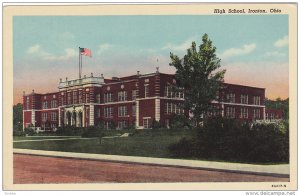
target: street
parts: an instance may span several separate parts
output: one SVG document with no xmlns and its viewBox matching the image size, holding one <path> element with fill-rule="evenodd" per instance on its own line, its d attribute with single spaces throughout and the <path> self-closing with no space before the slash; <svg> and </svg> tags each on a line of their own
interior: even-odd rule
<svg viewBox="0 0 300 196">
<path fill-rule="evenodd" d="M 122 163 L 102 161 L 92 160 L 61 158 L 41 156 L 24 155 L 20 154 L 14 154 L 14 184 L 41 183 L 91 183 L 112 182 L 116 183 L 133 182 L 212 182 L 264 182 L 289 181 L 289 178 L 284 178 L 247 174 L 241 174 L 228 172 L 210 171 L 196 169 L 150 165 Z"/>
</svg>

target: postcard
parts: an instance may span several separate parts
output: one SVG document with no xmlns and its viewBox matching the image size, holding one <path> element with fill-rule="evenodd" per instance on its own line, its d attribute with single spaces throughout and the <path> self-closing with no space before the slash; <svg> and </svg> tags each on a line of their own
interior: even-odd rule
<svg viewBox="0 0 300 196">
<path fill-rule="evenodd" d="M 234 3 L 112 4 L 76 4 L 56 4 L 22 5 L 4 4 L 3 11 L 3 164 L 3 189 L 8 191 L 25 190 L 253 190 L 295 191 L 297 187 L 297 3 Z"/>
</svg>

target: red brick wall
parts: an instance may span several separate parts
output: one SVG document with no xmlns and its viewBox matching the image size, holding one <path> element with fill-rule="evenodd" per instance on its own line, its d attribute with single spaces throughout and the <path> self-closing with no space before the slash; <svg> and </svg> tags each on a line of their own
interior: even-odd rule
<svg viewBox="0 0 300 196">
<path fill-rule="evenodd" d="M 27 124 L 31 124 L 31 116 L 32 112 L 30 111 L 24 111 L 24 120 L 23 118 L 24 128 L 25 128 L 29 125 Z"/>
<path fill-rule="evenodd" d="M 145 100 L 140 100 L 139 103 L 139 125 L 142 126 L 143 126 L 143 117 L 151 117 L 152 122 L 155 118 L 155 99 L 147 99 Z"/>
</svg>

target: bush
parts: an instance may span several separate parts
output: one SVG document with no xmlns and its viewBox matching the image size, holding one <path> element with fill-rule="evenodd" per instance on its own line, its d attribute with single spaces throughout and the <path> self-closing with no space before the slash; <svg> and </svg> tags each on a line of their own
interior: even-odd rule
<svg viewBox="0 0 300 196">
<path fill-rule="evenodd" d="M 14 130 L 13 132 L 13 136 L 25 136 L 25 132 L 24 131 Z"/>
<path fill-rule="evenodd" d="M 171 145 L 169 149 L 175 157 L 193 157 L 218 160 L 225 160 L 229 161 L 265 163 L 276 162 L 289 162 L 289 131 L 287 122 L 283 122 L 268 124 L 253 124 L 238 121 L 238 120 L 219 118 L 211 119 L 204 122 L 204 126 L 199 129 L 197 137 L 191 140 L 182 139 L 179 143 Z"/>
<path fill-rule="evenodd" d="M 31 136 L 35 134 L 35 132 L 33 128 L 29 127 L 24 129 L 24 133 L 29 136 Z"/>
<path fill-rule="evenodd" d="M 189 118 L 184 115 L 176 115 L 172 116 L 172 117 L 170 121 L 170 126 L 172 129 L 176 128 L 174 129 L 179 128 L 184 128 L 188 127 L 189 128 L 191 127 L 191 123 Z"/>
<path fill-rule="evenodd" d="M 160 121 L 158 121 L 154 120 L 152 124 L 152 128 L 154 129 L 158 129 L 162 127 L 161 126 Z"/>
</svg>

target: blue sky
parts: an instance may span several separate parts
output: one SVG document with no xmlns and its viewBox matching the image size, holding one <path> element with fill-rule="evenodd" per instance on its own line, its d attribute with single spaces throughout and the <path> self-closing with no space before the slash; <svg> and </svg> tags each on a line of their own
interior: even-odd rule
<svg viewBox="0 0 300 196">
<path fill-rule="evenodd" d="M 14 92 L 16 96 L 22 95 L 23 90 L 28 92 L 33 88 L 38 92 L 47 92 L 56 91 L 59 78 L 78 78 L 78 46 L 92 49 L 93 58 L 83 57 L 83 74 L 89 74 L 93 71 L 95 76 L 102 73 L 108 77 L 135 74 L 138 69 L 143 73 L 153 72 L 156 66 L 160 67 L 161 72 L 174 73 L 174 69 L 168 65 L 170 61 L 169 52 L 183 56 L 193 40 L 199 45 L 202 34 L 207 33 L 217 48 L 217 54 L 222 59 L 221 64 L 227 71 L 225 78 L 225 82 L 240 83 L 254 86 L 265 87 L 267 96 L 273 98 L 279 97 L 288 98 L 288 15 L 221 15 L 211 16 L 197 15 L 175 16 L 16 16 L 13 20 L 14 74 Z"/>
</svg>

